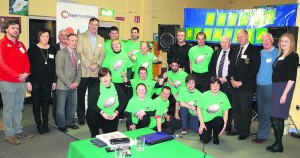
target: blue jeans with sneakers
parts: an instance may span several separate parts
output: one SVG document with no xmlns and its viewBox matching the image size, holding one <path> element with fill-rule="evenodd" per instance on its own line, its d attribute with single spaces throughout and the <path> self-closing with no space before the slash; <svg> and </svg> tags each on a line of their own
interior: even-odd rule
<svg viewBox="0 0 300 158">
<path fill-rule="evenodd" d="M 179 112 L 181 120 L 182 126 L 182 130 L 186 130 L 190 129 L 195 132 L 198 133 L 199 125 L 198 117 L 191 114 L 190 113 L 188 108 L 184 107 L 181 106 Z"/>
</svg>

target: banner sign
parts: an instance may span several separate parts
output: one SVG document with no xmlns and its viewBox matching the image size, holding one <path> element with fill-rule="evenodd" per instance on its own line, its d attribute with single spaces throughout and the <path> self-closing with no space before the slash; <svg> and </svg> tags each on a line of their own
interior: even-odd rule
<svg viewBox="0 0 300 158">
<path fill-rule="evenodd" d="M 57 36 L 59 32 L 59 31 L 63 29 L 65 29 L 70 33 L 74 33 L 76 34 L 85 32 L 87 30 L 90 18 L 94 17 L 98 18 L 98 7 L 94 6 L 85 5 L 73 3 L 57 2 L 57 11 L 56 15 L 57 21 L 56 23 L 57 27 Z"/>
<path fill-rule="evenodd" d="M 241 29 L 245 29 L 248 31 L 250 43 L 257 45 L 261 45 L 261 41 L 262 35 L 268 31 L 267 28 L 269 26 L 295 26 L 298 4 L 292 4 L 290 5 L 284 5 L 280 6 L 263 8 L 255 9 L 231 10 L 208 9 L 188 8 L 184 8 L 184 28 L 186 32 L 186 40 L 190 42 L 192 41 L 196 41 L 196 34 L 201 31 L 205 33 L 207 37 L 206 40 L 209 43 L 219 43 L 220 37 L 224 35 L 228 36 L 232 39 L 232 43 L 237 43 L 236 37 L 237 31 Z"/>
</svg>

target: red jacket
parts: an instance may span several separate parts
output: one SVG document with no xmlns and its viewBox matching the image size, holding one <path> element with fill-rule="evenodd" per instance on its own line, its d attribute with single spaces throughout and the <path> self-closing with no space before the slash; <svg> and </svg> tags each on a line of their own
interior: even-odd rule
<svg viewBox="0 0 300 158">
<path fill-rule="evenodd" d="M 21 74 L 26 73 L 30 74 L 30 65 L 27 53 L 27 51 L 23 43 L 17 40 L 15 43 L 7 38 L 6 34 L 3 39 L 0 40 L 0 81 L 15 82 L 22 82 L 18 79 Z"/>
</svg>

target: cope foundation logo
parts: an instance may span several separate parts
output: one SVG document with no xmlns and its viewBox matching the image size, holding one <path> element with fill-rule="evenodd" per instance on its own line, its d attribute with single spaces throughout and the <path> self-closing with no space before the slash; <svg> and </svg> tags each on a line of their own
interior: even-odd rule
<svg viewBox="0 0 300 158">
<path fill-rule="evenodd" d="M 82 19 L 86 18 L 89 19 L 95 17 L 91 15 L 87 15 L 75 13 L 71 13 L 65 10 L 64 9 L 61 13 L 62 18 L 66 19 L 67 18 L 73 18 Z"/>
</svg>

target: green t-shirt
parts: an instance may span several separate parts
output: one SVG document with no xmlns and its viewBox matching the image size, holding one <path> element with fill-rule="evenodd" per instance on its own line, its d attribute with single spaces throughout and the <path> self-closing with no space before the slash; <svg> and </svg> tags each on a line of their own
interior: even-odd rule
<svg viewBox="0 0 300 158">
<path fill-rule="evenodd" d="M 152 99 L 149 97 L 144 97 L 146 98 L 142 101 L 136 96 L 134 96 L 134 97 L 130 99 L 126 108 L 125 111 L 131 113 L 132 115 L 132 123 L 136 124 L 138 123 L 138 119 L 135 115 L 138 111 L 142 110 L 147 111 L 153 111 L 153 107 L 155 106 L 153 99 Z"/>
<path fill-rule="evenodd" d="M 124 83 L 123 79 L 121 75 L 121 74 L 123 70 L 126 74 L 127 73 L 127 69 L 131 63 L 131 62 L 126 52 L 122 50 L 121 51 L 121 52 L 117 54 L 115 53 L 110 54 L 112 55 L 106 56 L 105 57 L 103 61 L 102 66 L 102 67 L 106 67 L 109 68 L 112 74 L 112 82 L 117 83 Z"/>
<path fill-rule="evenodd" d="M 128 40 L 126 43 L 126 45 L 129 53 L 131 51 L 135 51 L 139 52 L 140 50 L 140 46 L 141 42 L 140 41 L 134 42 L 132 40 Z M 134 67 L 131 69 L 133 70 L 134 73 Z M 133 61 L 132 64 L 134 66 L 134 63 Z"/>
<path fill-rule="evenodd" d="M 100 95 L 98 99 L 97 105 L 102 111 L 110 116 L 112 116 L 114 112 L 119 105 L 119 101 L 117 92 L 114 84 L 112 82 L 110 88 L 105 87 L 101 82 L 100 84 L 100 89 L 99 87 L 100 93 Z"/>
<path fill-rule="evenodd" d="M 197 45 L 195 46 L 193 46 L 189 51 L 188 56 L 189 54 L 189 59 L 192 64 L 192 71 L 196 72 L 197 73 L 203 73 L 208 72 L 208 67 L 213 53 L 213 49 L 210 47 L 206 45 L 202 46 L 204 47 L 200 47 Z"/>
<path fill-rule="evenodd" d="M 105 56 L 109 56 L 109 55 L 113 54 L 113 51 L 111 47 L 111 41 L 113 40 L 108 39 L 110 40 L 106 40 L 104 44 L 105 54 Z M 128 51 L 126 44 L 122 41 L 120 41 L 121 45 L 121 50 L 125 52 L 126 52 L 127 55 Z"/>
<path fill-rule="evenodd" d="M 137 79 L 132 79 L 130 80 L 133 93 L 133 96 L 137 96 L 136 89 L 137 85 L 140 83 L 144 83 L 146 85 L 147 89 L 147 91 L 146 96 L 151 97 L 152 97 L 153 93 L 154 93 L 154 89 L 156 82 L 156 81 L 148 79 L 144 80 L 142 80 L 139 78 Z"/>
<path fill-rule="evenodd" d="M 202 95 L 202 94 L 199 90 L 195 89 L 194 88 L 194 92 L 190 92 L 187 87 L 184 87 L 179 91 L 178 96 L 176 101 L 179 102 L 183 102 L 189 104 L 187 105 L 197 106 L 202 100 L 200 99 Z M 193 114 L 191 115 L 196 116 L 193 111 L 194 110 L 189 109 L 190 114 Z"/>
<path fill-rule="evenodd" d="M 153 79 L 153 70 L 152 66 L 155 58 L 156 57 L 153 53 L 149 52 L 147 54 L 143 55 L 142 52 L 139 52 L 135 54 L 134 55 L 136 59 L 136 60 L 134 64 L 134 72 L 138 72 L 138 70 L 141 66 L 145 66 L 143 67 L 147 68 L 147 78 L 149 79 Z M 134 77 L 132 78 L 136 79 L 139 78 L 138 73 L 134 73 Z"/>
<path fill-rule="evenodd" d="M 158 97 L 154 99 L 155 106 L 154 106 L 153 110 L 156 110 L 155 116 L 160 116 L 162 119 L 162 123 L 166 122 L 165 121 L 165 115 L 164 115 L 168 110 L 169 104 L 169 100 L 164 101 L 161 97 L 162 96 L 158 96 Z M 150 118 L 150 123 L 149 128 L 153 128 L 157 126 L 157 123 L 155 118 L 153 117 Z"/>
<path fill-rule="evenodd" d="M 212 90 L 210 90 L 203 93 L 200 99 L 202 101 L 195 105 L 202 109 L 201 110 L 203 121 L 206 122 L 210 121 L 216 117 L 220 116 L 223 117 L 223 111 L 230 109 L 231 107 L 230 103 L 226 94 L 220 91 L 219 91 L 217 95 L 213 95 L 211 91 Z M 218 107 L 219 105 L 219 110 L 216 112 L 210 112 L 209 113 L 208 108 L 213 105 Z"/>
<path fill-rule="evenodd" d="M 166 86 L 169 86 L 171 89 L 172 94 L 174 94 L 178 92 L 179 92 L 182 87 L 186 87 L 186 85 L 185 80 L 188 75 L 185 71 L 179 70 L 178 71 L 176 74 L 171 71 L 169 71 L 166 73 L 168 77 L 168 79 L 170 79 L 175 85 L 173 88 L 169 82 L 167 82 Z"/>
</svg>

